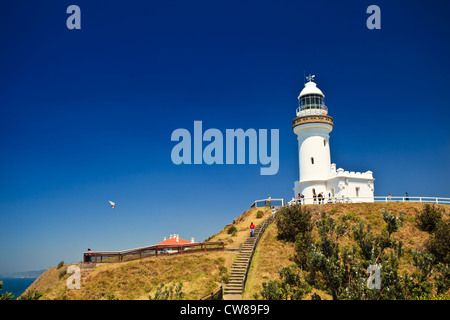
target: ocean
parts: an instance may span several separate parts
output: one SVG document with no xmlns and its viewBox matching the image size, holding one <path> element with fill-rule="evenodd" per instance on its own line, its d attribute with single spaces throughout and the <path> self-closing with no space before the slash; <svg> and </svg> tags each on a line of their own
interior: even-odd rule
<svg viewBox="0 0 450 320">
<path fill-rule="evenodd" d="M 0 278 L 0 279 L 3 283 L 3 287 L 0 292 L 0 294 L 2 294 L 6 292 L 11 292 L 14 296 L 14 300 L 18 298 L 36 279 L 37 278 Z"/>
</svg>

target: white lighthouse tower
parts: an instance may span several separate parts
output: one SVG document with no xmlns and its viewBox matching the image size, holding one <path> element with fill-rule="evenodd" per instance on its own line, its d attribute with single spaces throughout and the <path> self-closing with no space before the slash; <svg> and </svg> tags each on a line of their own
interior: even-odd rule
<svg viewBox="0 0 450 320">
<path fill-rule="evenodd" d="M 334 125 L 324 101 L 325 96 L 313 80 L 315 76 L 309 76 L 303 89 L 298 96 L 299 106 L 296 111 L 297 116 L 293 121 L 293 131 L 297 135 L 299 156 L 299 181 L 295 181 L 294 188 L 295 197 L 303 194 L 305 203 L 314 203 L 315 195 L 317 204 L 320 193 L 326 202 L 342 200 L 356 202 L 373 202 L 374 180 L 371 170 L 364 173 L 345 171 L 341 169 L 336 170 L 336 165 L 331 163 L 329 137 Z"/>
</svg>

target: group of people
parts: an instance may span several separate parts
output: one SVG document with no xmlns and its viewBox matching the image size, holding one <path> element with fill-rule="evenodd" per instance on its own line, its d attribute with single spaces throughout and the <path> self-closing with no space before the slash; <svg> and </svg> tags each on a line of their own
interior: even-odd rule
<svg viewBox="0 0 450 320">
<path fill-rule="evenodd" d="M 409 201 L 409 197 L 407 192 L 405 192 L 404 199 L 404 201 Z M 392 201 L 392 197 L 393 197 L 390 193 L 388 196 L 388 201 L 390 202 Z"/>
<path fill-rule="evenodd" d="M 313 203 L 325 204 L 325 197 L 322 192 L 317 195 L 314 191 L 313 196 Z M 305 199 L 304 195 L 299 193 L 296 200 L 295 203 L 300 204 L 304 204 L 305 202 L 304 197 Z M 329 194 L 328 201 L 329 202 L 331 202 L 331 194 Z M 294 200 L 293 198 L 291 202 L 294 202 Z M 289 203 L 291 204 L 293 203 Z"/>
<path fill-rule="evenodd" d="M 319 204 L 323 204 L 325 199 L 325 198 L 323 194 L 323 192 L 321 192 L 317 195 L 314 191 L 313 196 L 313 203 L 316 203 L 317 200 Z M 329 199 L 331 199 L 330 195 L 329 194 Z"/>
</svg>

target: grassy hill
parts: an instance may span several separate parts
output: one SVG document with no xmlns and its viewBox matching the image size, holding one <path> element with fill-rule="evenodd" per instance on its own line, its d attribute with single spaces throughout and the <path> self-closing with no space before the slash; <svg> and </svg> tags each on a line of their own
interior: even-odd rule
<svg viewBox="0 0 450 320">
<path fill-rule="evenodd" d="M 249 222 L 260 223 L 271 213 L 264 214 L 264 208 L 253 208 L 246 211 L 208 240 L 213 241 L 224 241 L 228 250 L 224 251 L 167 256 L 150 257 L 139 260 L 117 263 L 104 263 L 93 269 L 82 269 L 81 290 L 69 290 L 66 286 L 66 281 L 69 275 L 65 273 L 67 266 L 50 268 L 35 281 L 27 290 L 38 290 L 42 295 L 41 299 L 147 299 L 156 292 L 158 286 L 163 283 L 167 286 L 171 284 L 183 283 L 182 290 L 185 294 L 184 299 L 196 299 L 218 287 L 229 275 L 229 270 L 236 256 L 237 250 L 249 235 Z M 400 262 L 400 271 L 410 270 L 412 261 L 412 250 L 425 250 L 425 243 L 430 237 L 429 233 L 419 230 L 416 224 L 416 216 L 424 205 L 412 202 L 410 203 L 375 203 L 310 205 L 306 206 L 312 213 L 312 219 L 317 220 L 321 211 L 331 212 L 334 219 L 346 214 L 350 225 L 357 225 L 361 219 L 371 225 L 374 234 L 380 233 L 386 227 L 381 212 L 383 208 L 396 214 L 401 210 L 404 214 L 404 225 L 392 237 L 402 241 L 405 253 Z M 257 247 L 251 264 L 243 297 L 245 299 L 253 299 L 253 294 L 261 291 L 263 282 L 279 279 L 278 269 L 294 264 L 294 244 L 277 240 L 277 223 L 272 223 L 266 230 Z M 310 299 L 312 293 L 318 293 L 322 299 L 332 299 L 328 293 L 314 288 L 305 298 Z M 450 219 L 450 205 L 437 205 L 444 210 L 444 219 Z M 352 245 L 355 241 L 350 237 L 343 237 L 339 240 L 342 245 Z M 313 230 L 314 238 L 318 238 L 317 230 Z"/>
<path fill-rule="evenodd" d="M 46 271 L 26 290 L 22 296 L 32 289 L 42 293 L 41 299 L 61 300 L 66 299 L 84 300 L 113 299 L 134 300 L 147 299 L 155 294 L 157 288 L 160 284 L 175 285 L 181 281 L 183 285 L 182 290 L 185 295 L 183 299 L 197 299 L 218 287 L 229 275 L 229 270 L 236 256 L 236 251 L 229 250 L 203 253 L 193 253 L 178 255 L 150 257 L 139 260 L 129 261 L 118 263 L 104 263 L 92 269 L 81 269 L 81 290 L 67 289 L 66 281 L 70 275 L 66 273 L 68 265 L 64 265 L 60 268 L 52 267 Z M 249 233 L 249 225 L 252 221 L 256 226 L 263 221 L 264 217 L 257 218 L 259 210 L 252 208 L 242 214 L 216 234 L 210 237 L 207 241 L 224 241 L 227 249 L 238 249 L 240 244 L 244 242 Z M 236 228 L 234 232 L 228 233 L 230 227 Z"/>
</svg>

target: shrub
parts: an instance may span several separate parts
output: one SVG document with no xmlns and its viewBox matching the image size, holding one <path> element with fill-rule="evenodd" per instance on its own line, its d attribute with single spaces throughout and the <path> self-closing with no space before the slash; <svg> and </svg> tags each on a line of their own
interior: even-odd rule
<svg viewBox="0 0 450 320">
<path fill-rule="evenodd" d="M 423 231 L 430 232 L 430 233 L 434 231 L 439 223 L 442 219 L 442 211 L 435 207 L 435 205 L 425 204 L 421 211 L 419 213 L 416 218 L 416 222 L 419 229 Z"/>
<path fill-rule="evenodd" d="M 64 261 L 60 261 L 57 266 L 57 269 L 59 269 L 64 266 Z"/>
<path fill-rule="evenodd" d="M 306 282 L 302 280 L 297 267 L 293 266 L 294 267 L 285 267 L 279 270 L 279 276 L 282 281 L 275 281 L 271 280 L 267 283 L 263 283 L 263 288 L 260 292 L 262 299 L 269 300 L 301 300 L 305 294 L 311 292 L 311 288 Z M 258 294 L 253 295 L 257 300 Z"/>
<path fill-rule="evenodd" d="M 264 215 L 264 213 L 260 210 L 258 211 L 257 212 L 256 218 L 259 219 L 263 217 Z"/>
<path fill-rule="evenodd" d="M 149 296 L 149 300 L 181 300 L 184 296 L 185 295 L 182 291 L 182 286 L 183 286 L 182 282 L 180 282 L 176 285 L 173 284 L 166 287 L 162 282 L 158 287 L 154 296 L 155 297 Z"/>
<path fill-rule="evenodd" d="M 296 238 L 299 233 L 307 233 L 311 232 L 314 226 L 311 219 L 312 215 L 308 209 L 303 206 L 299 205 L 293 205 L 295 206 L 284 207 L 279 210 L 279 214 L 277 218 L 277 222 L 278 232 L 277 238 L 280 240 L 284 240 L 290 242 L 295 242 Z"/>
<path fill-rule="evenodd" d="M 403 216 L 403 212 L 399 211 L 399 217 L 396 217 L 395 214 L 391 213 L 391 211 L 387 212 L 383 209 L 382 208 L 382 213 L 384 221 L 387 223 L 386 228 L 387 231 L 390 237 L 392 233 L 396 232 L 401 226 L 403 226 L 404 217 Z"/>
<path fill-rule="evenodd" d="M 302 233 L 297 234 L 295 243 L 294 248 L 295 248 L 294 261 L 301 267 L 306 269 L 307 267 L 308 261 L 310 257 L 311 247 L 313 243 L 312 233 L 310 232 L 306 232 Z"/>
<path fill-rule="evenodd" d="M 437 261 L 446 264 L 450 264 L 450 222 L 441 221 L 437 226 L 434 232 L 428 241 L 427 240 L 426 246 L 427 250 L 436 257 Z"/>
<path fill-rule="evenodd" d="M 23 295 L 18 299 L 21 300 L 39 300 L 39 299 L 42 295 L 42 293 L 41 293 L 36 290 L 29 290 Z"/>
<path fill-rule="evenodd" d="M 232 226 L 231 225 L 227 231 L 228 234 L 235 234 L 237 232 L 237 228 L 233 225 Z"/>
<path fill-rule="evenodd" d="M 371 231 L 371 224 L 366 225 L 366 231 L 364 227 L 365 225 L 364 220 L 361 220 L 358 226 L 353 226 L 353 232 L 352 236 L 360 248 L 362 256 L 366 260 L 371 260 L 373 257 L 373 249 L 375 242 L 375 238 Z"/>
</svg>

